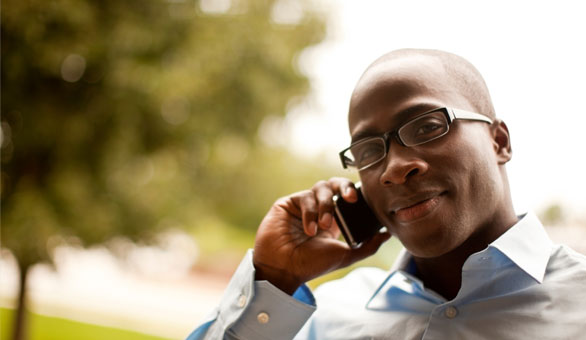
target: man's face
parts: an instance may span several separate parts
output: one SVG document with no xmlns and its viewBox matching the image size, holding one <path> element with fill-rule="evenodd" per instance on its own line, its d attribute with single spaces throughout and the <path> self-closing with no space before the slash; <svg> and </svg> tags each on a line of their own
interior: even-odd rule
<svg viewBox="0 0 586 340">
<path fill-rule="evenodd" d="M 503 199 L 503 181 L 489 123 L 458 120 L 451 124 L 449 133 L 439 139 L 414 147 L 403 147 L 392 138 L 387 158 L 359 173 L 367 200 L 379 218 L 413 255 L 426 258 L 440 256 L 455 249 L 496 222 L 499 202 Z M 349 121 L 352 141 L 394 130 L 402 123 L 424 112 L 441 107 L 448 107 L 475 111 L 471 105 L 448 80 L 440 63 L 433 59 L 425 58 L 387 62 L 373 67 L 362 77 L 353 94 L 350 108 Z"/>
</svg>

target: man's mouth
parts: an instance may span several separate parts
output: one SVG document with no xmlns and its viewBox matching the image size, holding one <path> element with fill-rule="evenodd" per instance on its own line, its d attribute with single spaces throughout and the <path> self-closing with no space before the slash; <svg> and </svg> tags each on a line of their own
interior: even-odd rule
<svg viewBox="0 0 586 340">
<path fill-rule="evenodd" d="M 410 222 L 418 219 L 432 212 L 435 208 L 440 202 L 443 197 L 444 192 L 439 194 L 431 195 L 430 197 L 426 197 L 419 199 L 414 200 L 411 202 L 405 203 L 398 208 L 393 210 L 392 213 L 397 220 L 401 222 Z"/>
</svg>

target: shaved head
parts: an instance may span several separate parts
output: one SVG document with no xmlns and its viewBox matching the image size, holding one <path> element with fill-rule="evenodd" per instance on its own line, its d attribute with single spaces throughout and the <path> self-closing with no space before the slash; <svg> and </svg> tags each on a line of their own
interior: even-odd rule
<svg viewBox="0 0 586 340">
<path fill-rule="evenodd" d="M 422 49 L 400 49 L 388 53 L 375 60 L 366 70 L 359 81 L 357 88 L 360 86 L 361 80 L 382 68 L 385 69 L 395 64 L 399 64 L 403 61 L 411 61 L 420 59 L 424 62 L 432 62 L 438 66 L 445 77 L 446 85 L 455 88 L 474 108 L 477 112 L 485 115 L 493 119 L 495 118 L 495 112 L 487 86 L 483 78 L 477 69 L 469 62 L 463 58 L 454 54 L 438 50 Z"/>
</svg>

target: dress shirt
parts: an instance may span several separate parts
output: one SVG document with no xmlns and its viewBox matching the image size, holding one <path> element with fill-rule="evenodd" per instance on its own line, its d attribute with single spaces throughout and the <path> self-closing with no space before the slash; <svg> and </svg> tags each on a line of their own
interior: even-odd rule
<svg viewBox="0 0 586 340">
<path fill-rule="evenodd" d="M 384 339 L 586 339 L 586 257 L 565 246 L 553 245 L 535 214 L 529 213 L 485 249 L 470 256 L 464 264 L 462 271 L 462 285 L 456 297 L 449 301 L 425 286 L 413 273 L 413 259 L 407 251 L 402 252 L 390 273 L 376 268 L 358 268 L 342 279 L 323 284 L 315 292 L 315 297 L 305 285 L 299 288 L 292 297 L 265 281 L 254 281 L 254 268 L 252 264 L 252 251 L 249 251 L 234 275 L 218 308 L 189 336 L 187 340 L 204 339 Z"/>
</svg>

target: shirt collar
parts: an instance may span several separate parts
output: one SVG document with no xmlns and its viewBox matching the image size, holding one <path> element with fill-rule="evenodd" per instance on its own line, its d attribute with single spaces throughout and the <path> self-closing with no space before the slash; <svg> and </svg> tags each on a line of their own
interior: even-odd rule
<svg viewBox="0 0 586 340">
<path fill-rule="evenodd" d="M 553 244 L 552 243 L 541 223 L 534 213 L 530 212 L 521 216 L 518 222 L 510 228 L 496 240 L 490 244 L 488 248 L 470 256 L 480 256 L 482 253 L 490 250 L 489 248 L 496 249 L 504 255 L 519 268 L 541 284 L 543 280 Z M 377 301 L 381 297 L 381 293 L 386 292 L 393 282 L 393 277 L 395 273 L 410 283 L 416 284 L 420 291 L 423 291 L 423 284 L 416 278 L 411 275 L 414 274 L 414 264 L 412 255 L 403 247 L 391 269 L 391 273 L 383 282 L 376 291 L 366 306 L 371 308 Z"/>
<path fill-rule="evenodd" d="M 532 211 L 521 216 L 519 221 L 497 239 L 488 246 L 497 249 L 506 256 L 521 269 L 540 283 L 542 282 L 551 251 L 552 243 L 543 226 L 537 217 Z M 406 249 L 402 249 L 391 269 L 391 271 L 401 270 L 405 272 L 413 274 L 412 267 L 413 263 L 412 256 Z"/>
<path fill-rule="evenodd" d="M 496 240 L 488 246 L 498 249 L 521 269 L 541 284 L 543 280 L 553 244 L 539 220 L 534 213 L 530 212 L 520 218 L 520 220 Z"/>
</svg>

